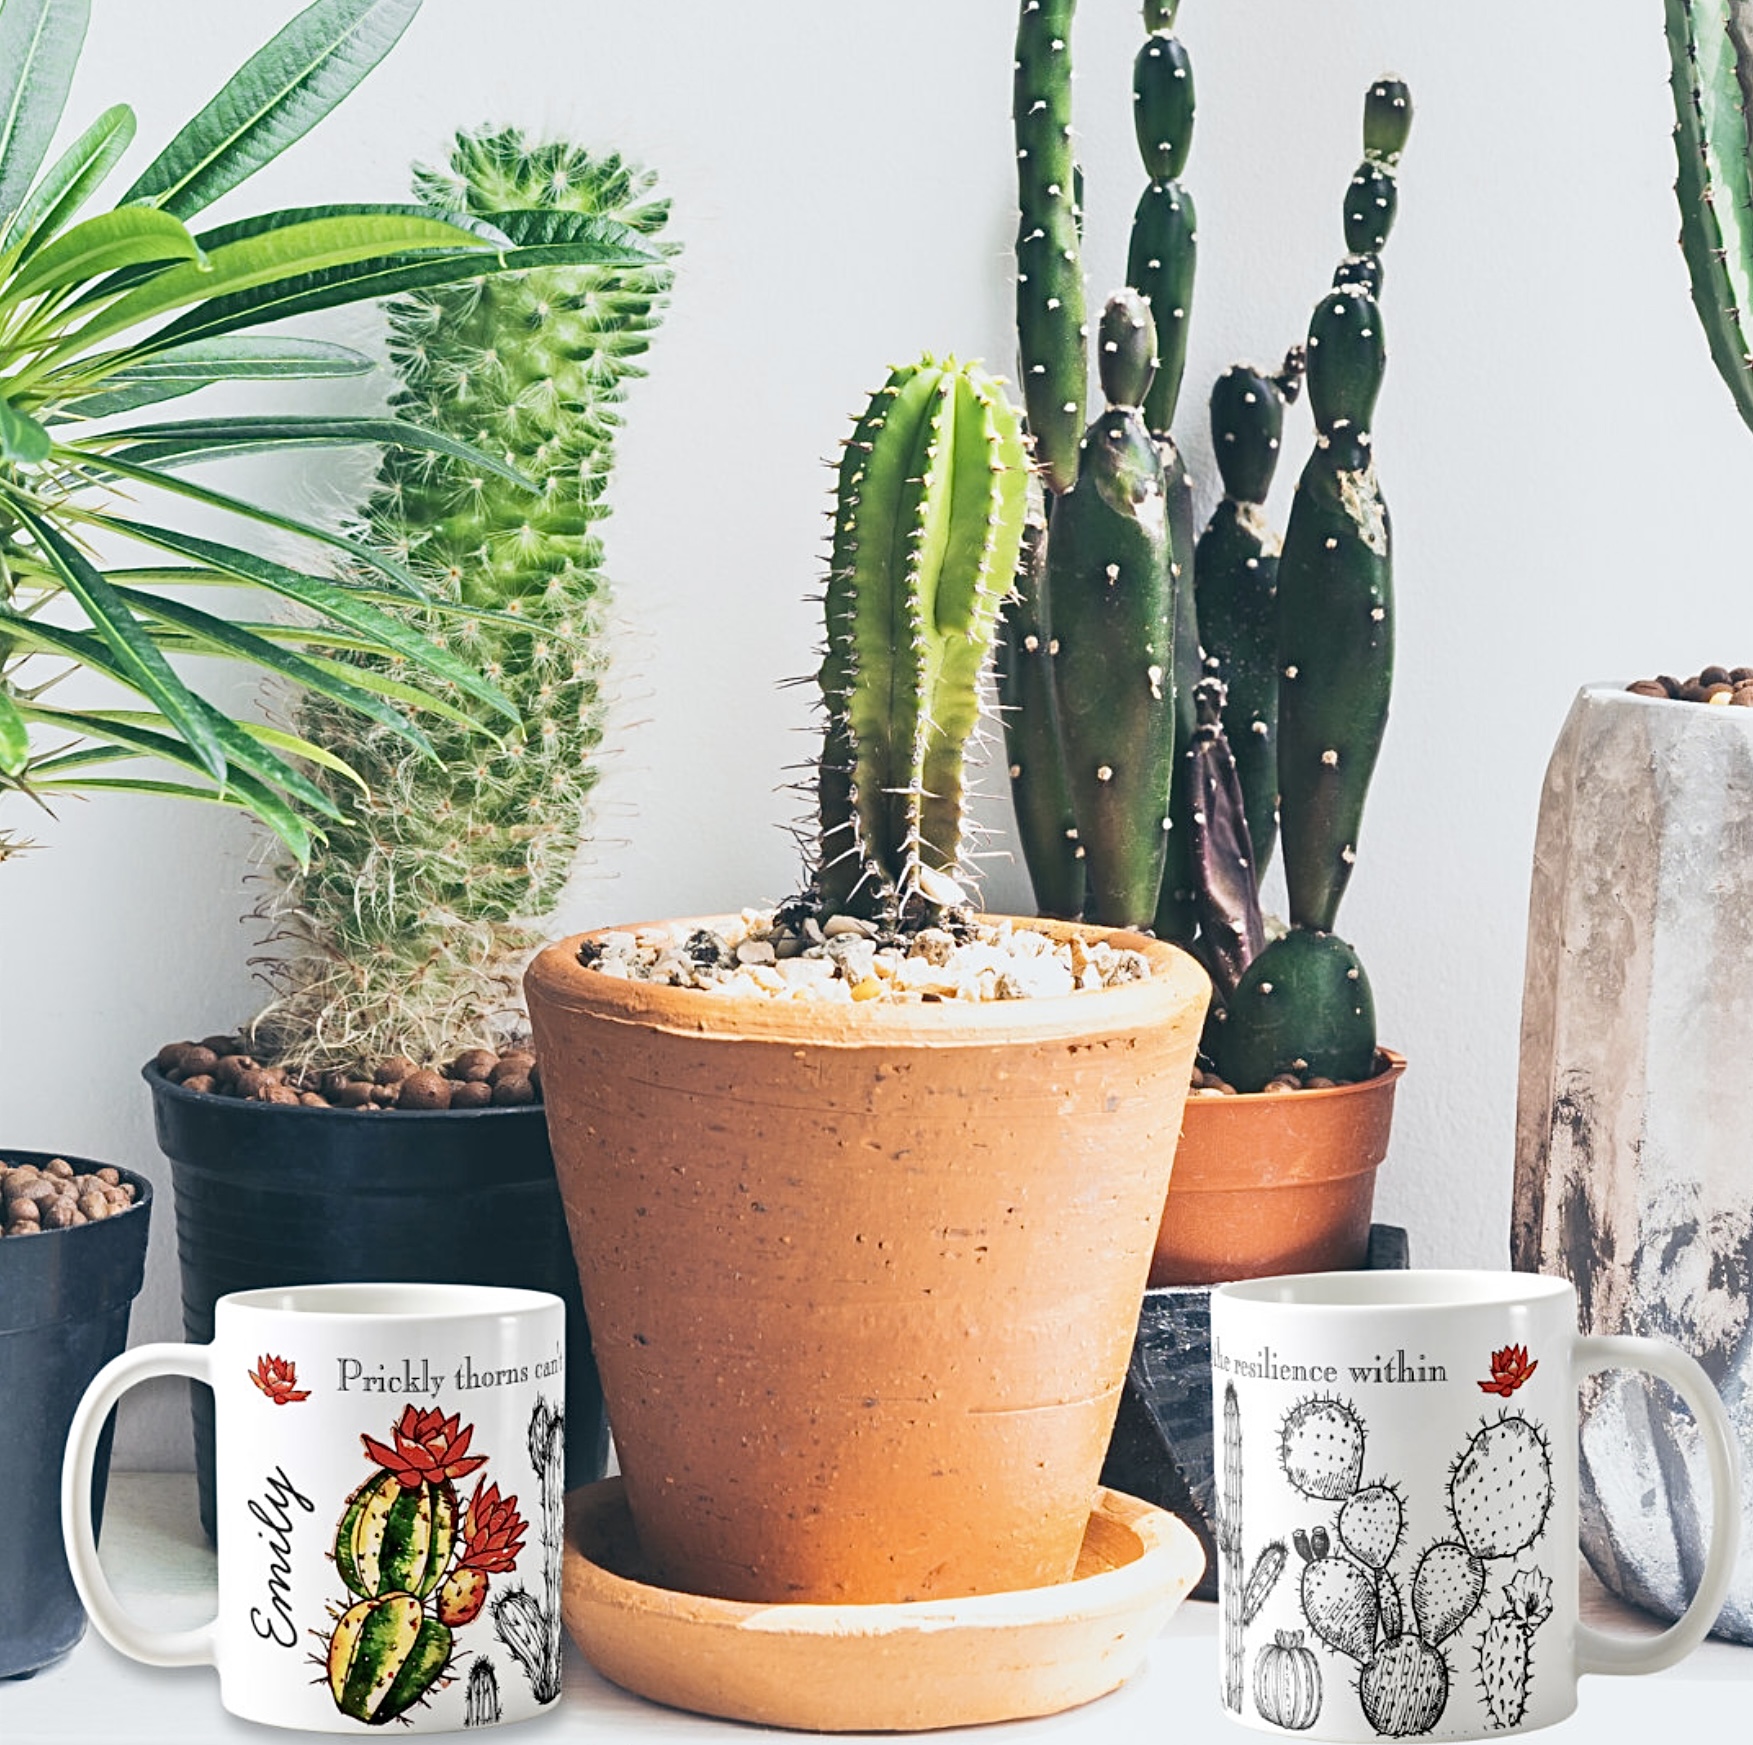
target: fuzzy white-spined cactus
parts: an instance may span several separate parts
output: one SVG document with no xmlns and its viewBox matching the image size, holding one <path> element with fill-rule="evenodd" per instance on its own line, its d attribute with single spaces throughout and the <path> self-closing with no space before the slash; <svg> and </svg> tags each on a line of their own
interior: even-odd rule
<svg viewBox="0 0 1753 1745">
<path fill-rule="evenodd" d="M 415 465 L 407 454 L 386 453 L 363 517 L 363 536 L 400 557 L 435 595 L 461 599 L 502 616 L 443 628 L 452 643 L 520 707 L 525 733 L 501 743 L 467 722 L 422 717 L 438 759 L 411 754 L 404 741 L 318 701 L 300 707 L 299 731 L 340 756 L 369 783 L 369 797 L 333 783 L 347 820 L 331 827 L 308 872 L 282 868 L 282 893 L 267 906 L 289 951 L 276 968 L 280 995 L 255 1023 L 256 1045 L 282 1061 L 341 1068 L 396 1052 L 424 1061 L 469 1046 L 498 1046 L 524 1028 L 516 994 L 524 958 L 541 937 L 532 923 L 553 908 L 579 851 L 603 728 L 606 588 L 597 533 L 627 381 L 638 376 L 671 279 L 668 269 L 553 268 L 400 296 L 388 305 L 400 409 L 505 457 L 540 487 L 535 497 L 460 464 Z M 594 157 L 565 143 L 531 147 L 512 130 L 458 136 L 447 170 L 418 173 L 417 196 L 474 215 L 542 211 L 613 217 L 649 238 L 665 225 L 668 203 L 651 197 L 651 177 L 613 156 Z M 412 613 L 434 635 L 441 626 Z"/>
</svg>

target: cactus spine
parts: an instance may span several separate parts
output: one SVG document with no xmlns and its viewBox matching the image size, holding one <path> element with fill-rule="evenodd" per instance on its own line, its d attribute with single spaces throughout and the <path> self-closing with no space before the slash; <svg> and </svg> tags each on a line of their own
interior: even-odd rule
<svg viewBox="0 0 1753 1745">
<path fill-rule="evenodd" d="M 1278 564 L 1275 614 L 1279 671 L 1276 767 L 1280 833 L 1292 928 L 1250 962 L 1213 1031 L 1217 1069 L 1237 1090 L 1254 1091 L 1286 1069 L 1351 1082 L 1370 1076 L 1376 1051 L 1375 1010 L 1367 977 L 1353 949 L 1331 932 L 1355 859 L 1361 816 L 1386 724 L 1392 679 L 1393 611 L 1390 521 L 1376 474 L 1371 425 L 1387 362 L 1377 291 L 1382 281 L 1380 256 L 1397 210 L 1396 171 L 1412 123 L 1411 97 L 1398 79 L 1373 83 L 1364 105 L 1364 159 L 1344 201 L 1345 257 L 1311 321 L 1306 348 L 1308 395 L 1316 427 L 1315 447 L 1299 478 Z"/>
<path fill-rule="evenodd" d="M 1002 693 L 1013 794 L 1026 859 L 1041 908 L 1109 924 L 1150 925 L 1163 889 L 1178 707 L 1190 736 L 1198 640 L 1180 570 L 1191 554 L 1191 491 L 1167 430 L 1184 367 L 1194 253 L 1194 212 L 1179 185 L 1192 127 L 1193 87 L 1185 52 L 1170 33 L 1176 7 L 1152 0 L 1143 7 L 1147 37 L 1134 68 L 1135 129 L 1150 183 L 1135 215 L 1128 285 L 1108 306 L 1099 356 L 1107 410 L 1082 429 L 1087 353 L 1076 173 L 1071 140 L 1071 0 L 1024 0 L 1017 30 L 1015 108 L 1019 201 L 1017 309 L 1023 390 L 1043 504 L 1017 588 L 1022 608 L 1006 621 Z"/>
<path fill-rule="evenodd" d="M 1681 213 L 1680 242 L 1689 273 L 1693 298 L 1713 359 L 1744 420 L 1753 426 L 1753 136 L 1750 132 L 1748 94 L 1753 88 L 1753 24 L 1743 0 L 1665 0 L 1677 167 L 1676 191 Z"/>
<path fill-rule="evenodd" d="M 516 978 L 577 857 L 603 726 L 607 589 L 599 535 L 622 401 L 659 319 L 669 271 L 555 267 L 396 297 L 388 306 L 399 411 L 500 453 L 540 486 L 537 499 L 444 458 L 387 453 L 363 513 L 365 536 L 412 567 L 431 592 L 496 610 L 501 620 L 444 626 L 519 707 L 525 734 L 507 745 L 459 720 L 426 720 L 437 759 L 414 756 L 397 737 L 314 700 L 299 707 L 298 729 L 349 762 L 369 784 L 369 797 L 315 773 L 347 813 L 304 876 L 282 868 L 283 893 L 270 908 L 290 942 L 278 998 L 256 1024 L 261 1051 L 304 1066 L 346 1066 L 400 1052 L 422 1061 L 464 1046 L 495 1046 L 520 1027 Z M 520 208 L 616 217 L 648 237 L 664 228 L 668 203 L 651 197 L 651 178 L 614 156 L 592 156 L 564 144 L 530 146 L 512 130 L 458 135 L 447 171 L 420 171 L 416 194 L 477 216 Z"/>
<path fill-rule="evenodd" d="M 1018 418 L 997 383 L 974 366 L 928 359 L 893 373 L 858 419 L 840 465 L 826 608 L 827 642 L 819 678 L 827 719 L 818 790 L 820 838 L 813 893 L 823 911 L 861 915 L 889 926 L 915 925 L 958 900 L 964 843 L 964 770 L 967 746 L 978 719 L 978 681 L 991 645 L 1001 603 L 1017 567 L 1026 504 L 1027 468 Z"/>
</svg>

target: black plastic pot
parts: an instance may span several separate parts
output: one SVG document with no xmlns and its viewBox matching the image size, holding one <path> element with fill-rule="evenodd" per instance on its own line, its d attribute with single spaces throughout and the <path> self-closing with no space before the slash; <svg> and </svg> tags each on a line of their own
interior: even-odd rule
<svg viewBox="0 0 1753 1745">
<path fill-rule="evenodd" d="M 62 1458 L 74 1412 L 93 1375 L 126 1346 L 131 1304 L 143 1282 L 152 1190 L 145 1178 L 123 1169 L 120 1176 L 136 1188 L 135 1205 L 109 1218 L 41 1235 L 0 1239 L 0 1468 L 5 1506 L 0 1532 L 0 1678 L 22 1677 L 53 1663 L 71 1650 L 84 1632 L 85 1617 L 67 1566 L 62 1543 L 60 1496 Z M 103 1430 L 94 1467 L 92 1501 L 93 1521 L 101 1525 L 114 1419 Z M 57 1154 L 0 1148 L 5 1163 L 45 1165 Z M 97 1171 L 99 1163 L 66 1156 L 81 1174 Z"/>
<path fill-rule="evenodd" d="M 184 1090 L 149 1063 L 142 1073 L 153 1093 L 158 1144 L 171 1162 L 187 1338 L 203 1344 L 213 1337 L 215 1302 L 230 1291 L 315 1283 L 408 1282 L 492 1284 L 550 1291 L 567 1306 L 567 1488 L 603 1477 L 609 1432 L 541 1106 L 448 1111 L 358 1111 L 260 1103 Z M 215 1534 L 212 1395 L 196 1383 L 191 1393 L 202 1524 L 210 1538 Z"/>
</svg>

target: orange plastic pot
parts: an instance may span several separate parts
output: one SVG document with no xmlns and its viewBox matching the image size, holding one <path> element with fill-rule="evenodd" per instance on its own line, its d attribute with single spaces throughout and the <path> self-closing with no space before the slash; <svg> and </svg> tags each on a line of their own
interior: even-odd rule
<svg viewBox="0 0 1753 1745">
<path fill-rule="evenodd" d="M 746 1601 L 900 1602 L 1028 1588 L 1069 1579 L 1087 1523 L 1132 1344 L 1209 984 L 1191 958 L 1153 940 L 1089 929 L 1149 955 L 1153 977 L 1120 987 L 1028 1002 L 836 1005 L 738 997 L 616 980 L 580 965 L 577 937 L 540 953 L 525 979 L 555 1157 L 631 1514 L 653 1575 L 684 1591 Z"/>
<path fill-rule="evenodd" d="M 1387 1153 L 1395 1088 L 1407 1062 L 1384 1048 L 1376 1076 L 1355 1084 L 1309 1091 L 1190 1097 L 1185 1107 L 1175 1166 L 1150 1273 L 1150 1286 L 1193 1285 L 1298 1272 L 1353 1269 L 1363 1264 L 1368 1245 L 1376 1172 Z"/>
</svg>

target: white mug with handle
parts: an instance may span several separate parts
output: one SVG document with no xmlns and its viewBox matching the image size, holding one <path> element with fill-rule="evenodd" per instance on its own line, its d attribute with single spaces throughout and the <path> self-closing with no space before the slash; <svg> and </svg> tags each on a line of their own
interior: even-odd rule
<svg viewBox="0 0 1753 1745">
<path fill-rule="evenodd" d="M 428 1732 L 532 1717 L 559 1699 L 565 1306 L 548 1293 L 467 1285 L 344 1284 L 257 1290 L 220 1298 L 211 1345 L 149 1344 L 124 1353 L 97 1374 L 73 1419 L 63 1473 L 63 1525 L 72 1577 L 97 1631 L 124 1654 L 153 1665 L 214 1664 L 223 1705 L 235 1715 L 269 1725 L 360 1734 L 396 1725 Z M 88 1500 L 95 1443 L 112 1406 L 138 1380 L 176 1374 L 208 1383 L 215 1395 L 219 1541 L 217 1616 L 194 1630 L 163 1632 L 134 1619 L 116 1601 L 97 1557 Z"/>
<path fill-rule="evenodd" d="M 1704 1638 L 1723 1604 L 1735 1563 L 1741 1521 L 1738 1452 L 1723 1406 L 1703 1369 L 1677 1348 L 1648 1338 L 1579 1336 L 1575 1292 L 1564 1279 L 1510 1273 L 1418 1271 L 1320 1274 L 1231 1283 L 1214 1291 L 1211 1305 L 1220 1601 L 1220 1696 L 1240 1722 L 1321 1740 L 1476 1739 L 1551 1725 L 1573 1712 L 1580 1675 L 1654 1673 L 1682 1658 Z M 1695 1597 L 1678 1623 L 1649 1639 L 1606 1634 L 1578 1620 L 1578 1386 L 1593 1372 L 1623 1366 L 1665 1381 L 1689 1408 L 1711 1472 L 1711 1539 Z"/>
</svg>

